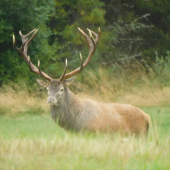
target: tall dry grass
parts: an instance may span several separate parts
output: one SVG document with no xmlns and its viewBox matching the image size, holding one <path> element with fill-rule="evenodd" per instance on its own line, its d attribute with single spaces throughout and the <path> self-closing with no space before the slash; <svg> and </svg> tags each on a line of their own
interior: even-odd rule
<svg viewBox="0 0 170 170">
<path fill-rule="evenodd" d="M 74 84 L 73 90 L 75 91 L 79 91 L 79 96 L 85 98 L 90 97 L 91 99 L 98 100 L 104 102 L 109 102 L 126 103 L 134 105 L 140 107 L 147 106 L 145 107 L 156 106 L 169 106 L 170 100 L 170 86 L 166 86 L 162 85 L 159 81 L 159 77 L 156 77 L 152 76 L 152 72 L 149 76 L 145 72 L 139 71 L 141 72 L 134 72 L 130 74 L 129 73 L 120 75 L 121 76 L 113 75 L 109 74 L 109 72 L 102 69 L 99 69 L 97 75 L 92 72 L 87 72 L 88 77 L 86 75 L 83 81 L 84 82 L 78 82 Z"/>
<path fill-rule="evenodd" d="M 13 115 L 25 113 L 34 113 L 32 114 L 41 113 L 47 113 L 49 110 L 49 108 L 47 104 L 46 103 L 46 98 L 42 95 L 44 94 L 40 94 L 38 90 L 35 93 L 34 89 L 32 92 L 30 87 L 27 87 L 26 83 L 22 83 L 24 82 L 20 83 L 9 85 L 4 86 L 0 88 L 0 115 L 4 114 Z"/>
<path fill-rule="evenodd" d="M 137 71 L 132 71 L 128 72 L 128 70 L 120 70 L 116 72 L 103 69 L 99 68 L 96 72 L 89 71 L 85 71 L 82 75 L 79 75 L 78 80 L 75 81 L 70 88 L 75 93 L 82 98 L 88 98 L 104 102 L 109 102 L 126 103 L 134 105 L 139 107 L 146 106 L 148 107 L 153 106 L 169 106 L 170 96 L 170 86 L 163 86 L 160 82 L 160 77 L 155 77 L 150 74 L 146 74 L 142 69 Z M 0 88 L 0 114 L 6 114 L 15 115 L 19 113 L 49 113 L 49 107 L 46 102 L 47 95 L 45 89 L 40 91 L 41 87 L 37 86 L 32 89 L 32 87 L 28 87 L 25 82 L 20 82 L 16 84 L 7 85 Z"/>
</svg>

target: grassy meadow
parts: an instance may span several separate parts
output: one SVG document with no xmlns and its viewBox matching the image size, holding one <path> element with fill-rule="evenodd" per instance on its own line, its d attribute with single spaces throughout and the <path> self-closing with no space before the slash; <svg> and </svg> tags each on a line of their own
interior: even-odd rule
<svg viewBox="0 0 170 170">
<path fill-rule="evenodd" d="M 101 133 L 97 134 L 78 133 L 68 132 L 57 126 L 51 119 L 49 107 L 46 103 L 46 91 L 32 90 L 24 84 L 17 85 L 13 84 L 0 88 L 0 170 L 15 170 L 25 169 L 30 170 L 34 169 L 57 170 L 74 170 L 85 169 L 110 170 L 114 169 L 121 170 L 154 170 L 158 169 L 165 170 L 170 170 L 170 105 L 170 86 L 163 86 L 158 79 L 149 78 L 144 74 L 139 75 L 134 73 L 132 77 L 120 78 L 113 76 L 112 78 L 102 70 L 99 70 L 97 74 L 88 73 L 88 78 L 84 75 L 80 76 L 76 82 L 70 87 L 79 97 L 87 97 L 96 100 L 108 102 L 115 102 L 132 104 L 140 108 L 150 115 L 152 122 L 147 139 L 120 136 L 118 133 L 114 135 Z M 33 89 L 40 89 L 35 84 Z"/>
</svg>

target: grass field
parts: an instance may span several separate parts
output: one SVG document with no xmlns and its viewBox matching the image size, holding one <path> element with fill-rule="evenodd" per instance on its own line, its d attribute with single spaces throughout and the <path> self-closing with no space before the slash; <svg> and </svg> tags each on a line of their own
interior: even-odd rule
<svg viewBox="0 0 170 170">
<path fill-rule="evenodd" d="M 5 170 L 21 170 L 25 169 L 30 170 L 34 169 L 57 170 L 57 169 L 64 170 L 80 170 L 80 169 L 110 170 L 116 169 L 117 170 L 143 170 L 170 169 L 170 107 L 150 107 L 146 108 L 141 108 L 151 116 L 153 123 L 152 127 L 150 129 L 148 137 L 146 140 L 132 137 L 126 138 L 119 135 L 97 134 L 98 135 L 82 133 L 77 134 L 75 133 L 67 132 L 56 125 L 51 119 L 50 114 L 41 115 L 35 114 L 23 114 L 15 116 L 8 116 L 4 115 L 0 117 L 0 169 Z"/>
<path fill-rule="evenodd" d="M 141 72 L 134 72 L 128 75 L 123 72 L 120 76 L 116 74 L 115 76 L 107 73 L 103 70 L 99 70 L 98 74 L 89 72 L 87 76 L 83 76 L 77 77 L 82 81 L 77 81 L 71 86 L 71 90 L 76 93 L 81 98 L 87 97 L 96 100 L 108 102 L 128 103 L 139 107 L 151 116 L 152 124 L 147 139 L 136 138 L 132 137 L 123 137 L 118 134 L 113 135 L 109 134 L 97 134 L 77 133 L 67 132 L 56 125 L 51 119 L 49 107 L 46 102 L 47 97 L 46 92 L 41 90 L 36 84 L 29 87 L 22 81 L 17 84 L 12 84 L 0 88 L 0 170 L 34 170 L 112 170 L 170 170 L 170 164 L 170 92 L 169 79 L 167 79 L 169 72 L 157 78 L 154 76 L 149 77 Z"/>
</svg>

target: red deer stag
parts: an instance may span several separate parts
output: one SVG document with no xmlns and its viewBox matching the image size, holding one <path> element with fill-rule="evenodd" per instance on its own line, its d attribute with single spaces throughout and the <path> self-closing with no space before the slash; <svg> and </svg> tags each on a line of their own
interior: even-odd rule
<svg viewBox="0 0 170 170">
<path fill-rule="evenodd" d="M 15 37 L 13 34 L 13 45 L 15 49 L 24 59 L 28 64 L 31 71 L 35 73 L 40 75 L 47 80 L 47 82 L 38 78 L 37 81 L 42 87 L 47 87 L 48 95 L 47 103 L 51 104 L 50 105 L 52 119 L 60 125 L 64 129 L 77 131 L 86 130 L 92 132 L 120 132 L 124 134 L 147 135 L 149 126 L 149 116 L 138 108 L 128 104 L 107 103 L 103 103 L 86 99 L 80 99 L 72 92 L 67 88 L 76 77 L 77 76 L 71 77 L 78 73 L 88 64 L 92 57 L 96 49 L 96 45 L 100 37 L 100 27 L 97 35 L 94 31 L 88 29 L 89 33 L 89 37 L 82 29 L 78 28 L 80 32 L 84 35 L 89 48 L 89 53 L 84 64 L 80 53 L 81 65 L 80 67 L 66 74 L 67 66 L 67 59 L 65 63 L 65 68 L 63 73 L 59 79 L 54 79 L 49 76 L 40 70 L 40 61 L 38 61 L 38 69 L 30 60 L 30 58 L 27 54 L 28 46 L 31 41 L 39 29 L 35 29 L 26 35 L 21 34 L 21 30 L 19 33 L 22 40 L 22 44 L 20 48 L 17 48 L 16 45 Z M 33 33 L 30 39 L 26 38 Z M 95 36 L 95 39 L 92 37 Z"/>
</svg>

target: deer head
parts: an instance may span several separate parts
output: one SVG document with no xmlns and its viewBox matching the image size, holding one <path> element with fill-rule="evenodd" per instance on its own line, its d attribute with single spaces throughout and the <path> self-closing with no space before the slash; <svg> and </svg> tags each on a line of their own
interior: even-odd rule
<svg viewBox="0 0 170 170">
<path fill-rule="evenodd" d="M 47 80 L 48 81 L 40 80 L 42 79 L 37 79 L 37 81 L 39 84 L 40 85 L 47 88 L 48 93 L 49 97 L 48 96 L 47 102 L 52 105 L 56 105 L 57 106 L 63 98 L 63 96 L 67 90 L 67 87 L 75 80 L 76 76 L 75 77 L 76 74 L 81 72 L 86 65 L 88 64 L 92 57 L 96 49 L 96 45 L 100 37 L 100 27 L 98 33 L 98 34 L 89 29 L 87 29 L 89 32 L 90 37 L 82 30 L 79 28 L 78 27 L 79 30 L 84 36 L 86 40 L 87 44 L 89 48 L 89 53 L 85 62 L 83 64 L 83 60 L 81 54 L 80 52 L 80 54 L 81 66 L 74 70 L 68 73 L 66 73 L 67 69 L 67 60 L 66 58 L 65 64 L 65 68 L 63 73 L 59 79 L 54 79 L 45 73 L 41 71 L 40 65 L 40 61 L 38 61 L 38 68 L 30 61 L 30 57 L 27 55 L 28 47 L 29 44 L 34 37 L 38 30 L 39 29 L 35 29 L 25 35 L 22 34 L 21 31 L 19 33 L 21 37 L 22 43 L 21 47 L 19 49 L 16 45 L 15 37 L 13 34 L 13 45 L 15 49 L 23 58 L 28 64 L 31 71 L 41 76 Z M 33 32 L 33 34 L 30 39 L 26 38 L 31 35 Z M 94 40 L 93 36 L 94 34 L 95 38 Z"/>
</svg>

